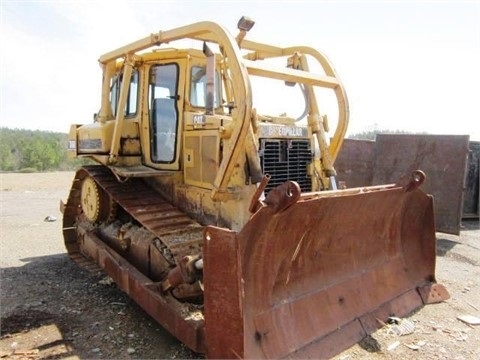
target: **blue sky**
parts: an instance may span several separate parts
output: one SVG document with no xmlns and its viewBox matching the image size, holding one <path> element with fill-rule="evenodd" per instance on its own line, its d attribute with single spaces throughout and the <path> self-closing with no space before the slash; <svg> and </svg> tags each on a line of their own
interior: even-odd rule
<svg viewBox="0 0 480 360">
<path fill-rule="evenodd" d="M 89 123 L 99 107 L 101 75 L 97 60 L 100 55 L 153 32 L 203 20 L 217 21 L 236 34 L 236 23 L 241 15 L 247 15 L 257 22 L 248 35 L 251 39 L 282 45 L 305 44 L 323 51 L 333 63 L 345 85 L 350 103 L 350 134 L 374 128 L 443 134 L 469 134 L 472 140 L 480 141 L 480 17 L 480 1 L 215 1 L 1 1 L 0 126 L 67 132 L 71 123 Z"/>
</svg>

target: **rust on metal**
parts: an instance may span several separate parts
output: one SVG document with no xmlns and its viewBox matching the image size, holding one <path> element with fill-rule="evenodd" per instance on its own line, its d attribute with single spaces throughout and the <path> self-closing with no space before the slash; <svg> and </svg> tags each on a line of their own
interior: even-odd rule
<svg viewBox="0 0 480 360">
<path fill-rule="evenodd" d="M 418 289 L 421 297 L 424 304 L 431 304 L 441 302 L 451 297 L 448 292 L 444 286 L 440 284 L 434 283 L 430 283 Z"/>
<path fill-rule="evenodd" d="M 152 317 L 191 349 L 200 353 L 205 352 L 204 329 L 204 318 L 201 309 L 192 312 L 190 305 L 180 302 L 171 295 L 163 292 L 161 284 L 152 280 L 162 272 L 147 264 L 158 264 L 159 259 L 165 260 L 159 255 L 160 251 L 171 253 L 173 267 L 176 259 L 179 263 L 185 256 L 200 253 L 203 241 L 203 227 L 169 204 L 157 193 L 144 184 L 142 180 L 133 178 L 126 183 L 119 183 L 111 172 L 103 166 L 87 166 L 77 171 L 67 202 L 64 207 L 63 228 L 65 242 L 69 255 L 82 266 L 95 267 L 94 262 L 107 272 L 124 292 L 128 294 Z M 124 251 L 122 242 L 117 247 L 110 245 L 99 239 L 93 225 L 86 221 L 82 221 L 82 214 L 80 201 L 82 181 L 87 177 L 93 178 L 101 189 L 117 202 L 118 206 L 146 229 L 135 233 L 145 238 L 137 241 L 135 236 L 130 236 L 130 246 L 135 245 L 134 250 Z M 160 249 L 153 239 L 161 241 L 163 245 Z M 107 228 L 98 231 L 108 232 Z M 181 242 L 182 237 L 187 241 Z"/>
<path fill-rule="evenodd" d="M 301 190 L 299 185 L 295 182 L 291 181 L 287 181 L 273 189 L 269 192 L 264 202 L 265 204 L 269 205 L 272 210 L 276 213 L 277 212 L 282 211 L 296 202 L 300 198 L 301 194 Z"/>
<path fill-rule="evenodd" d="M 243 318 L 244 304 L 242 290 L 244 285 L 241 270 L 241 265 L 239 261 L 238 242 L 235 232 L 221 228 L 210 226 L 205 229 L 204 236 L 205 240 L 204 249 L 204 289 L 205 333 L 206 339 L 207 357 L 219 359 L 238 358 L 244 358 L 244 331 Z"/>
<path fill-rule="evenodd" d="M 423 187 L 424 192 L 434 195 L 435 207 L 436 230 L 440 232 L 459 234 L 462 210 L 478 218 L 478 202 L 479 196 L 478 157 L 480 147 L 469 141 L 468 135 L 434 135 L 412 134 L 377 134 L 376 141 L 345 139 L 344 143 L 335 164 L 338 175 L 337 180 L 346 184 L 347 188 L 382 184 L 395 183 L 402 177 L 419 168 L 426 174 L 427 178 Z M 471 148 L 469 167 L 469 176 L 465 176 L 469 143 Z M 466 190 L 464 193 L 464 181 L 466 177 Z M 462 205 L 462 198 L 465 199 Z"/>
<path fill-rule="evenodd" d="M 260 199 L 264 193 L 266 187 L 270 179 L 270 175 L 266 174 L 262 179 L 259 185 L 258 186 L 256 191 L 251 200 L 249 208 L 250 213 L 253 213 L 257 211 L 263 204 L 261 200 Z"/>
<path fill-rule="evenodd" d="M 375 154 L 375 141 L 369 140 L 348 139 L 344 139 L 343 145 L 335 162 L 335 168 L 337 172 L 337 179 L 339 183 L 344 182 L 347 188 L 353 188 L 372 185 L 372 183 L 374 168 L 373 170 Z"/>
<path fill-rule="evenodd" d="M 403 187 L 401 183 L 397 184 L 398 185 L 402 186 L 404 190 L 405 191 L 407 192 L 412 191 L 420 187 L 424 182 L 426 178 L 426 176 L 424 172 L 420 170 L 415 170 L 415 171 L 411 173 L 410 178 L 407 179 L 405 185 L 404 183 Z"/>
<path fill-rule="evenodd" d="M 309 194 L 292 203 L 286 190 L 279 191 L 271 205 L 260 208 L 236 236 L 226 230 L 207 227 L 205 279 L 206 292 L 205 297 L 207 350 L 212 340 L 216 345 L 215 357 L 278 358 L 329 357 L 360 340 L 379 326 L 377 319 L 385 320 L 393 314 L 401 318 L 425 303 L 421 293 L 429 287 L 439 289 L 435 284 L 435 235 L 432 198 L 416 187 L 422 178 L 420 173 L 414 173 L 409 191 L 400 186 L 379 186 L 372 189 L 353 189 L 347 192 L 337 191 Z M 219 258 L 237 248 L 237 258 L 223 259 L 230 269 L 219 274 L 207 266 L 211 250 Z M 209 312 L 219 300 L 235 305 L 224 319 Z M 210 315 L 224 326 L 224 331 L 216 331 L 212 339 L 208 332 L 216 326 L 209 327 Z M 243 321 L 243 345 L 230 348 L 225 344 L 233 344 Z M 445 299 L 449 295 L 445 290 L 438 299 Z M 211 285 L 215 289 L 214 295 L 207 292 Z M 290 204 L 278 208 L 277 204 Z"/>
<path fill-rule="evenodd" d="M 469 135 L 438 135 L 378 134 L 376 139 L 373 184 L 382 184 L 393 182 L 414 170 L 421 169 L 425 172 L 427 178 L 423 187 L 424 191 L 434 196 L 435 206 L 436 231 L 459 235 L 460 229 L 465 174 L 469 142 Z"/>
</svg>

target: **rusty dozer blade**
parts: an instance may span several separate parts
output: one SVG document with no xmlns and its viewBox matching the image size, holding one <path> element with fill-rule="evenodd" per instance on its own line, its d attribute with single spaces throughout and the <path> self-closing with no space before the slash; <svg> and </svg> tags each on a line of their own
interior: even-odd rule
<svg viewBox="0 0 480 360">
<path fill-rule="evenodd" d="M 205 317 L 207 356 L 213 358 L 324 358 L 333 356 L 377 329 L 390 316 L 404 316 L 426 303 L 439 302 L 449 297 L 445 287 L 435 283 L 435 267 L 436 245 L 432 197 L 418 189 L 426 176 L 417 170 L 405 185 L 389 185 L 316 193 L 301 194 L 297 183 L 288 182 L 269 193 L 263 204 L 239 233 L 215 227 L 206 227 L 204 257 Z"/>
</svg>

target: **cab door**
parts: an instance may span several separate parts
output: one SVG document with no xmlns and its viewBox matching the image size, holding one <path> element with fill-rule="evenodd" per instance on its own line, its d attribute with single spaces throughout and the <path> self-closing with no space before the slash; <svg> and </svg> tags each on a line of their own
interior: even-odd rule
<svg viewBox="0 0 480 360">
<path fill-rule="evenodd" d="M 144 153 L 143 153 L 145 165 L 158 169 L 167 170 L 180 170 L 181 147 L 183 124 L 183 114 L 185 79 L 184 70 L 186 61 L 179 60 L 169 62 L 152 64 L 148 71 L 148 94 L 146 94 L 148 107 L 148 115 L 143 127 L 144 131 L 143 142 Z"/>
</svg>

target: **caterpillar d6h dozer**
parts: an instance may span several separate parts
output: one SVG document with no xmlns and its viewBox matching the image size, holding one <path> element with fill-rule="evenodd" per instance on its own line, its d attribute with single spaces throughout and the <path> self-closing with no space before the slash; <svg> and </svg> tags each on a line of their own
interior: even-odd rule
<svg viewBox="0 0 480 360">
<path fill-rule="evenodd" d="M 402 183 L 351 189 L 336 189 L 334 163 L 345 135 L 348 119 L 348 103 L 344 88 L 329 60 L 319 52 L 307 46 L 278 47 L 245 39 L 254 21 L 244 17 L 238 22 L 238 36 L 233 36 L 217 23 L 201 22 L 153 34 L 99 57 L 103 75 L 100 110 L 91 124 L 71 126 L 68 150 L 72 156 L 92 158 L 99 164 L 85 166 L 77 171 L 67 202 L 62 204 L 64 239 L 69 255 L 80 263 L 92 259 L 152 317 L 194 351 L 215 358 L 254 358 L 329 357 L 358 341 L 379 326 L 378 319 L 405 315 L 422 305 L 448 298 L 447 290 L 435 282 L 436 244 L 432 198 L 419 189 L 425 176 L 418 170 Z M 336 129 L 330 139 L 327 116 L 321 113 L 316 99 L 325 94 L 333 100 Z M 283 111 L 300 102 L 298 118 L 282 113 L 262 113 L 257 105 L 263 100 Z M 282 88 L 295 94 L 281 100 Z M 188 48 L 163 47 L 184 43 L 187 39 Z"/>
</svg>

